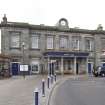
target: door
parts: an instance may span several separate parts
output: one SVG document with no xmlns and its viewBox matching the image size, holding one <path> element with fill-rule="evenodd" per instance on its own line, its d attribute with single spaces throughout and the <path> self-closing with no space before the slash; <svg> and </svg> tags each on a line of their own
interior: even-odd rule
<svg viewBox="0 0 105 105">
<path fill-rule="evenodd" d="M 19 63 L 12 63 L 11 67 L 12 71 L 12 75 L 18 75 L 19 67 Z"/>
<path fill-rule="evenodd" d="M 54 71 L 55 73 L 54 68 L 54 63 L 50 63 L 49 66 L 49 73 L 50 75 L 54 75 Z"/>
<path fill-rule="evenodd" d="M 103 64 L 104 68 L 105 66 L 105 61 Z"/>
<path fill-rule="evenodd" d="M 93 63 L 88 63 L 88 73 L 91 74 L 92 72 L 93 67 Z"/>
<path fill-rule="evenodd" d="M 76 63 L 76 74 L 80 73 L 79 72 L 79 65 L 80 64 Z"/>
</svg>

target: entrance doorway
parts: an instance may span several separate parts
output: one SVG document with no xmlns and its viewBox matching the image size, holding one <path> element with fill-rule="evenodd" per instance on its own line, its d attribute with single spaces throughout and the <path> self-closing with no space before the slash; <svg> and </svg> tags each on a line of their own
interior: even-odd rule
<svg viewBox="0 0 105 105">
<path fill-rule="evenodd" d="M 49 70 L 50 68 L 49 72 L 50 76 L 52 74 L 53 76 L 55 71 L 54 70 L 54 63 L 50 63 L 49 66 Z"/>
<path fill-rule="evenodd" d="M 76 74 L 80 73 L 79 72 L 79 65 L 80 64 L 76 63 Z"/>
<path fill-rule="evenodd" d="M 11 65 L 12 75 L 18 75 L 19 71 L 19 63 L 17 63 L 13 62 Z"/>
<path fill-rule="evenodd" d="M 88 63 L 88 74 L 91 74 L 92 72 L 93 65 L 90 61 L 90 63 Z"/>
</svg>

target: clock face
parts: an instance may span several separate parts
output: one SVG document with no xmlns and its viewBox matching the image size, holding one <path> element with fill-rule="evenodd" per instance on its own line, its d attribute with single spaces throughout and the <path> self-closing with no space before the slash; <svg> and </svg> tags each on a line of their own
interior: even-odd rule
<svg viewBox="0 0 105 105">
<path fill-rule="evenodd" d="M 61 23 L 62 26 L 65 26 L 66 25 L 66 21 L 62 20 Z"/>
</svg>

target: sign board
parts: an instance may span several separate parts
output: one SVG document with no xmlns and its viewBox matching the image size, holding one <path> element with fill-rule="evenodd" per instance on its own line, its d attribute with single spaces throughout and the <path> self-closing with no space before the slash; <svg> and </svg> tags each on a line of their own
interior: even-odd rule
<svg viewBox="0 0 105 105">
<path fill-rule="evenodd" d="M 20 65 L 20 71 L 28 71 L 28 65 Z"/>
<path fill-rule="evenodd" d="M 56 60 L 51 60 L 50 63 L 52 63 L 56 62 Z"/>
</svg>

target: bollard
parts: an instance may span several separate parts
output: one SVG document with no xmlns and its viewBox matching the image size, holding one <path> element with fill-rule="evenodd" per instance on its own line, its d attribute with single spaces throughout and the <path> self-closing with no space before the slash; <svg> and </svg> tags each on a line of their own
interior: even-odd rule
<svg viewBox="0 0 105 105">
<path fill-rule="evenodd" d="M 55 81 L 56 83 L 56 73 L 54 76 Z"/>
<path fill-rule="evenodd" d="M 48 76 L 47 81 L 47 85 L 49 89 L 50 87 L 50 77 Z"/>
<path fill-rule="evenodd" d="M 45 80 L 43 78 L 42 83 L 42 96 L 45 97 Z"/>
<path fill-rule="evenodd" d="M 53 84 L 53 75 L 51 75 L 51 84 Z"/>
<path fill-rule="evenodd" d="M 39 95 L 38 88 L 36 88 L 36 90 L 34 92 L 35 101 L 35 105 L 39 105 Z"/>
</svg>

